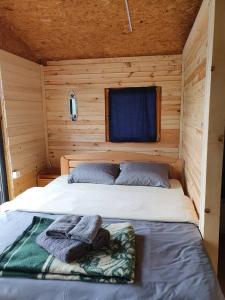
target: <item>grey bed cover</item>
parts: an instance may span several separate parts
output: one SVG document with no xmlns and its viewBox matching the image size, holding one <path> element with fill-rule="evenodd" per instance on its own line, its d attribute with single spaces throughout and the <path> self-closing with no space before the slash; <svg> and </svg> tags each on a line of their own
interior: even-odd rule
<svg viewBox="0 0 225 300">
<path fill-rule="evenodd" d="M 208 258 L 203 247 L 202 239 L 197 227 L 194 224 L 139 221 L 130 220 L 135 229 L 136 235 L 136 250 L 137 254 L 136 275 L 135 284 L 127 285 L 86 283 L 75 281 L 40 280 L 21 278 L 0 278 L 0 300 L 72 300 L 76 299 L 83 300 L 88 299 L 115 300 L 119 299 L 126 300 L 145 300 L 149 299 L 156 300 L 217 300 L 224 299 L 216 278 L 213 272 Z M 0 215 L 0 252 L 13 242 L 26 228 L 31 222 L 34 215 L 56 218 L 56 215 L 21 212 L 7 212 Z M 106 219 L 105 222 L 121 222 L 121 220 L 114 220 Z"/>
</svg>

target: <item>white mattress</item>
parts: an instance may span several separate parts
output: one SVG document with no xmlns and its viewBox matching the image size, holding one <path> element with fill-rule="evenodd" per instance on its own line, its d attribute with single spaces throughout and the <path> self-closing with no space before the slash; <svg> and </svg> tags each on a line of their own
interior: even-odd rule
<svg viewBox="0 0 225 300">
<path fill-rule="evenodd" d="M 90 184 L 79 183 L 77 184 L 67 184 L 67 176 L 61 176 L 45 187 L 41 188 L 35 187 L 29 189 L 17 197 L 12 201 L 6 203 L 1 206 L 1 211 L 14 210 L 63 214 L 78 214 L 82 215 L 93 214 L 97 214 L 107 218 L 118 218 L 142 220 L 176 222 L 188 222 L 196 224 L 199 222 L 191 200 L 185 196 L 181 185 L 179 181 L 174 179 L 170 180 L 171 188 L 169 189 L 154 187 L 132 186 L 112 185 Z"/>
</svg>

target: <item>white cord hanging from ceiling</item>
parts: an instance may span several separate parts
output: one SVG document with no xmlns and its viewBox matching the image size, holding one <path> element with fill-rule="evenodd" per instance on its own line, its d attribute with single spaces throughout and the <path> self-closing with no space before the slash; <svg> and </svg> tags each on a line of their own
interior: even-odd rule
<svg viewBox="0 0 225 300">
<path fill-rule="evenodd" d="M 125 5 L 127 14 L 128 22 L 129 31 L 132 32 L 133 30 L 131 20 L 130 12 L 128 2 L 128 0 L 123 0 L 125 1 Z"/>
</svg>

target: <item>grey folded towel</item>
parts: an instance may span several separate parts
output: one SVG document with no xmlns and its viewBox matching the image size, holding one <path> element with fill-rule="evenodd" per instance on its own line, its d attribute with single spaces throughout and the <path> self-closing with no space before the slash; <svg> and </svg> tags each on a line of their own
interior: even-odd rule
<svg viewBox="0 0 225 300">
<path fill-rule="evenodd" d="M 100 228 L 96 236 L 91 245 L 77 240 L 53 238 L 46 235 L 47 230 L 43 231 L 36 239 L 37 244 L 43 248 L 48 252 L 60 260 L 69 263 L 73 261 L 81 258 L 88 254 L 89 250 L 99 250 L 105 246 L 109 246 L 110 238 L 110 233 L 106 229 Z"/>
<path fill-rule="evenodd" d="M 71 262 L 77 259 L 79 259 L 86 255 L 90 250 L 90 245 L 76 240 L 53 238 L 46 235 L 46 230 L 39 235 L 36 239 L 37 244 L 43 248 L 55 257 L 64 262 L 70 263 Z"/>
<path fill-rule="evenodd" d="M 110 239 L 110 235 L 109 231 L 103 228 L 100 228 L 96 236 L 91 245 L 91 248 L 94 250 L 98 250 L 106 246 L 109 246 Z"/>
<path fill-rule="evenodd" d="M 76 226 L 71 229 L 68 233 L 68 237 L 71 239 L 79 240 L 86 243 L 91 244 L 96 236 L 100 228 L 102 223 L 102 219 L 101 216 L 97 215 L 93 216 L 83 216 L 80 221 L 76 224 Z"/>
<path fill-rule="evenodd" d="M 77 225 L 78 222 L 80 221 L 81 217 L 76 215 L 68 215 L 57 218 L 48 228 L 47 227 L 46 234 L 47 236 L 57 238 L 68 238 L 68 232 Z"/>
</svg>

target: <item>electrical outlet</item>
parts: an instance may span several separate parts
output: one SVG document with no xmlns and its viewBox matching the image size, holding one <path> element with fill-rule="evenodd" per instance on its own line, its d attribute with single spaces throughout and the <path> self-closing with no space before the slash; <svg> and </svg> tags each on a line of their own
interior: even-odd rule
<svg viewBox="0 0 225 300">
<path fill-rule="evenodd" d="M 12 173 L 13 180 L 14 179 L 16 179 L 21 177 L 21 172 L 18 170 L 14 170 Z"/>
</svg>

